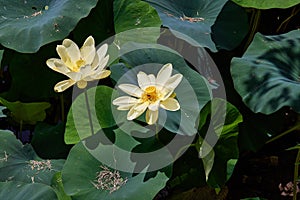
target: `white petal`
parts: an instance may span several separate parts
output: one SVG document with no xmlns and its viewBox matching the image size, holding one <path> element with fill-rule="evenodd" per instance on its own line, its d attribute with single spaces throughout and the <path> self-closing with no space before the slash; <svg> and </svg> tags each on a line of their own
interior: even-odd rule
<svg viewBox="0 0 300 200">
<path fill-rule="evenodd" d="M 65 80 L 60 82 L 55 85 L 54 90 L 57 92 L 62 92 L 64 91 L 76 83 L 76 82 L 71 79 L 67 80 Z"/>
<path fill-rule="evenodd" d="M 154 75 L 153 74 L 149 74 L 148 77 L 150 81 L 150 82 L 151 85 L 155 85 L 156 81 L 156 79 Z"/>
<path fill-rule="evenodd" d="M 137 78 L 138 84 L 139 85 L 141 89 L 145 90 L 147 87 L 151 85 L 151 81 L 146 73 L 145 73 L 141 71 L 137 74 Z"/>
<path fill-rule="evenodd" d="M 76 43 L 75 43 L 71 40 L 70 39 L 66 39 L 63 41 L 63 45 L 66 49 L 68 56 L 69 57 L 71 62 L 74 63 L 76 63 L 79 59 L 80 61 L 80 51 Z"/>
<path fill-rule="evenodd" d="M 64 63 L 70 62 L 70 58 L 68 54 L 65 46 L 61 45 L 57 45 L 56 50 L 61 59 Z"/>
<path fill-rule="evenodd" d="M 132 97 L 126 96 L 123 96 L 119 97 L 113 100 L 113 105 L 121 106 L 122 105 L 129 105 L 127 104 L 133 105 L 137 103 L 138 101 L 138 99 Z"/>
<path fill-rule="evenodd" d="M 98 54 L 96 53 L 93 61 L 92 64 L 91 63 L 93 69 L 96 69 L 97 66 L 98 68 L 100 60 Z"/>
<path fill-rule="evenodd" d="M 172 111 L 176 111 L 180 109 L 180 105 L 176 99 L 172 98 L 169 98 L 165 100 L 160 102 L 160 107 L 166 110 Z"/>
<path fill-rule="evenodd" d="M 162 87 L 163 87 L 168 80 L 171 76 L 172 72 L 172 64 L 168 63 L 169 64 L 165 64 L 159 72 L 158 72 L 156 80 L 156 85 Z"/>
<path fill-rule="evenodd" d="M 90 66 L 94 60 L 96 53 L 95 42 L 93 37 L 91 36 L 89 36 L 85 41 L 83 45 L 80 50 L 81 56 L 81 57 L 85 62 L 85 64 L 89 64 Z"/>
<path fill-rule="evenodd" d="M 95 73 L 100 73 L 103 69 L 104 71 L 104 67 L 105 68 L 107 64 L 109 59 L 109 55 L 106 56 L 106 57 L 101 60 L 100 61 L 97 67 L 95 68 L 93 69 L 95 69 Z"/>
<path fill-rule="evenodd" d="M 139 105 L 137 103 L 137 105 L 132 107 L 129 111 L 127 115 L 127 119 L 130 120 L 136 119 L 138 117 L 143 114 L 145 110 L 146 110 L 149 103 L 147 102 L 145 102 Z"/>
<path fill-rule="evenodd" d="M 143 92 L 138 86 L 131 84 L 122 84 L 118 86 L 120 89 L 126 93 L 131 95 L 132 96 L 138 97 L 140 98 L 142 96 Z"/>
<path fill-rule="evenodd" d="M 108 45 L 107 44 L 103 44 L 97 51 L 97 53 L 99 57 L 100 60 L 103 59 L 106 54 L 108 49 Z"/>
<path fill-rule="evenodd" d="M 158 110 L 160 103 L 160 101 L 156 101 L 156 102 L 149 104 L 148 109 L 153 110 L 151 111 L 155 111 Z"/>
<path fill-rule="evenodd" d="M 67 76 L 71 79 L 75 81 L 76 82 L 82 79 L 82 74 L 78 72 L 69 72 L 65 74 Z"/>
<path fill-rule="evenodd" d="M 62 60 L 54 58 L 50 58 L 52 59 L 48 59 L 46 62 L 47 66 L 53 70 L 60 73 L 65 74 L 71 71 L 69 69 L 62 61 Z"/>
<path fill-rule="evenodd" d="M 169 88 L 173 90 L 178 86 L 181 81 L 183 77 L 183 75 L 181 74 L 176 74 L 172 76 L 172 78 L 171 76 L 167 82 L 166 81 L 165 87 Z"/>
<path fill-rule="evenodd" d="M 146 112 L 146 122 L 150 125 L 155 124 L 158 118 L 158 114 L 159 112 L 158 110 L 154 111 L 148 110 Z"/>
</svg>

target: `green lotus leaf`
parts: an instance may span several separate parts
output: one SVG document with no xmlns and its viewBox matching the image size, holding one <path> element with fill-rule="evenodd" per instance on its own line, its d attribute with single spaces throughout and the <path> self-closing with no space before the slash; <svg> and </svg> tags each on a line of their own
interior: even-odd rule
<svg viewBox="0 0 300 200">
<path fill-rule="evenodd" d="M 192 38 L 189 42 L 195 46 L 208 47 L 211 51 L 216 52 L 217 50 L 215 45 L 211 38 L 211 27 L 215 22 L 218 16 L 221 11 L 227 0 L 212 1 L 208 0 L 198 0 L 186 2 L 181 0 L 173 0 L 175 1 L 167 0 L 156 1 L 154 0 L 144 0 L 150 3 L 157 11 L 161 19 L 164 26 L 169 28 L 173 33 L 176 36 L 183 39 L 181 34 L 176 33 L 178 32 L 184 34 Z"/>
<path fill-rule="evenodd" d="M 47 200 L 58 200 L 58 199 L 53 189 L 49 186 L 43 184 L 37 183 L 26 183 L 15 181 L 10 181 L 8 182 L 0 182 L 0 199 L 19 200 L 42 200 L 40 199 Z"/>
<path fill-rule="evenodd" d="M 12 132 L 0 130 L 0 172 L 0 181 L 4 182 L 7 181 L 20 181 L 26 183 L 42 183 L 50 186 L 51 182 L 53 176 L 56 172 L 61 170 L 65 160 L 43 160 L 37 156 L 33 149 L 31 145 L 24 145 L 18 140 Z"/>
<path fill-rule="evenodd" d="M 94 199 L 107 199 L 111 200 L 126 199 L 138 200 L 142 199 L 149 200 L 153 199 L 156 194 L 164 187 L 168 178 L 164 173 L 158 172 L 156 176 L 145 181 L 144 180 L 145 174 L 143 173 L 133 176 L 130 174 L 116 171 L 113 169 L 107 168 L 99 161 L 89 153 L 82 143 L 77 143 L 72 149 L 62 171 L 62 178 L 66 193 L 71 196 L 73 200 Z M 120 173 L 118 179 L 122 184 L 114 191 L 110 186 L 106 189 L 102 188 L 97 189 L 97 175 L 101 172 L 105 172 L 118 177 L 116 173 Z M 98 181 L 109 181 L 107 180 L 101 179 Z M 127 180 L 126 183 L 123 181 Z"/>
<path fill-rule="evenodd" d="M 81 94 L 73 101 L 72 106 L 68 114 L 65 133 L 65 142 L 68 144 L 76 144 L 82 139 L 86 138 L 92 135 L 90 123 L 89 118 L 89 112 L 91 113 L 93 128 L 96 134 L 96 132 L 104 128 L 108 128 L 114 126 L 115 124 L 111 109 L 111 97 L 113 90 L 112 88 L 105 86 L 98 86 L 87 90 L 87 94 L 89 103 L 89 110 L 87 107 L 86 100 L 84 92 Z"/>
<path fill-rule="evenodd" d="M 147 27 L 160 27 L 161 23 L 160 19 L 155 9 L 152 7 L 147 3 L 140 0 L 118 0 L 114 1 L 114 21 L 116 34 L 127 30 L 132 29 Z"/>
<path fill-rule="evenodd" d="M 50 103 L 46 102 L 23 103 L 19 101 L 14 102 L 10 102 L 0 97 L 0 103 L 2 103 L 9 111 L 10 109 L 10 115 L 16 122 L 21 123 L 35 124 L 38 121 L 42 121 L 46 118 L 46 114 L 45 110 L 51 106 Z"/>
<path fill-rule="evenodd" d="M 65 38 L 74 28 L 80 19 L 87 16 L 92 8 L 96 6 L 97 1 L 95 0 L 78 1 L 74 0 L 63 0 L 57 1 L 53 0 L 47 1 L 34 0 L 28 1 L 22 1 L 14 0 L 10 1 L 0 0 L 0 14 L 1 12 L 0 21 L 0 43 L 4 46 L 20 52 L 27 53 L 36 52 L 42 45 Z"/>
<path fill-rule="evenodd" d="M 233 58 L 231 65 L 231 72 L 235 88 L 241 96 L 244 102 L 252 111 L 267 114 L 271 114 L 285 106 L 291 106 L 296 112 L 300 113 L 300 106 L 299 102 L 300 98 L 300 84 L 299 80 L 300 70 L 300 59 L 299 55 L 300 51 L 300 30 L 296 30 L 285 34 L 273 36 L 265 36 L 259 33 L 257 33 L 253 41 L 245 53 L 241 58 Z"/>
<path fill-rule="evenodd" d="M 242 116 L 236 107 L 222 99 L 214 98 L 201 110 L 200 117 L 200 121 L 199 130 L 204 139 L 205 134 L 214 134 L 216 136 L 210 135 L 210 138 L 216 137 L 217 143 L 213 146 L 209 146 L 211 145 L 200 137 L 199 138 L 196 147 L 199 152 L 199 156 L 202 157 L 202 153 L 207 149 L 211 150 L 204 156 L 203 163 L 207 178 L 208 184 L 213 187 L 220 187 L 224 185 L 231 175 L 237 159 L 239 155 L 238 141 L 239 125 L 242 121 Z M 214 131 L 213 133 L 207 132 L 207 123 L 212 123 Z M 224 117 L 221 110 L 225 110 L 226 115 Z"/>
<path fill-rule="evenodd" d="M 250 7 L 258 9 L 263 9 L 280 8 L 288 8 L 296 5 L 300 3 L 300 0 L 284 0 L 286 1 L 278 0 L 231 0 L 234 2 L 243 7 Z"/>
</svg>

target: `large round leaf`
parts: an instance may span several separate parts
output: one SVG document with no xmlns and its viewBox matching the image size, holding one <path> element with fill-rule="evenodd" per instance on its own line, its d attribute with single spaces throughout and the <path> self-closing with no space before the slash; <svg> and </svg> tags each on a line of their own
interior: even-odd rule
<svg viewBox="0 0 300 200">
<path fill-rule="evenodd" d="M 0 133 L 0 181 L 19 181 L 27 183 L 33 183 L 31 182 L 42 183 L 50 186 L 53 175 L 58 171 L 62 169 L 62 165 L 64 164 L 64 160 L 43 160 L 38 157 L 35 153 L 33 149 L 30 145 L 24 145 L 18 140 L 16 138 L 12 132 L 2 130 Z"/>
<path fill-rule="evenodd" d="M 208 47 L 212 51 L 217 51 L 216 47 L 214 43 L 211 38 L 211 26 L 215 23 L 217 16 L 218 16 L 227 0 L 212 1 L 208 0 L 202 0 L 188 1 L 188 2 L 180 0 L 170 1 L 172 0 L 163 0 L 159 1 L 151 0 L 144 0 L 150 3 L 154 7 L 155 7 L 163 23 L 163 25 L 171 29 L 176 36 L 183 39 L 181 34 L 179 34 L 176 32 L 182 33 L 192 38 L 189 42 L 193 45 L 197 46 Z"/>
<path fill-rule="evenodd" d="M 10 1 L 0 0 L 0 11 L 1 15 L 0 20 L 0 43 L 4 46 L 20 52 L 35 52 L 42 46 L 53 41 L 60 40 L 67 36 L 74 28 L 80 19 L 87 16 L 92 8 L 96 6 L 97 0 L 91 0 L 80 1 L 74 0 L 65 0 L 55 1 L 57 0 L 43 1 L 38 0 L 24 1 L 12 0 Z"/>
<path fill-rule="evenodd" d="M 0 182 L 0 199 L 19 200 L 56 200 L 58 199 L 53 189 L 49 186 L 43 184 L 37 183 L 26 183 L 14 181 L 9 181 L 11 182 Z"/>
<path fill-rule="evenodd" d="M 164 173 L 159 173 L 154 177 L 144 182 L 145 173 L 142 173 L 132 177 L 132 174 L 119 172 L 122 179 L 123 177 L 123 182 L 127 177 L 127 182 L 123 184 L 120 188 L 115 191 L 110 192 L 109 190 L 101 189 L 102 188 L 97 189 L 95 185 L 96 184 L 97 174 L 104 169 L 102 168 L 103 164 L 92 156 L 87 150 L 82 143 L 77 143 L 72 149 L 64 167 L 62 172 L 62 176 L 63 184 L 65 188 L 65 192 L 69 195 L 71 195 L 73 200 L 98 199 L 107 199 L 112 200 L 125 199 L 138 200 L 142 199 L 149 200 L 153 199 L 156 194 L 164 187 L 168 178 Z M 112 172 L 114 172 L 114 169 L 108 169 Z"/>
<path fill-rule="evenodd" d="M 300 3 L 300 0 L 283 0 L 285 1 L 279 0 L 231 0 L 234 2 L 244 7 L 250 7 L 259 9 L 263 9 L 280 8 L 287 8 L 291 7 Z"/>
<path fill-rule="evenodd" d="M 284 106 L 291 106 L 296 112 L 300 113 L 300 106 L 299 102 L 300 98 L 300 84 L 299 80 L 300 72 L 300 30 L 295 30 L 283 35 L 271 36 L 265 36 L 258 33 L 242 58 L 233 58 L 231 65 L 231 71 L 235 88 L 242 97 L 243 100 L 248 107 L 255 112 L 260 112 L 266 114 L 273 113 Z"/>
</svg>

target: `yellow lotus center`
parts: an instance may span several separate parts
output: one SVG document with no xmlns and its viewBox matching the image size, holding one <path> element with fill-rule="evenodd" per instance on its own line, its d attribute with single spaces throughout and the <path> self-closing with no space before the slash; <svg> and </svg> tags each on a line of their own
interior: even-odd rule
<svg viewBox="0 0 300 200">
<path fill-rule="evenodd" d="M 142 100 L 145 101 L 156 102 L 154 101 L 158 100 L 159 96 L 155 86 L 151 86 L 147 87 L 144 91 L 144 92 L 142 96 Z"/>
</svg>

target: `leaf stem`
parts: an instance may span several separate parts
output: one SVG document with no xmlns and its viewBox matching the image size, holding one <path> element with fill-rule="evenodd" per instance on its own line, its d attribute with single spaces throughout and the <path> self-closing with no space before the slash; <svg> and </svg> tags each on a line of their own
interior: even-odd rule
<svg viewBox="0 0 300 200">
<path fill-rule="evenodd" d="M 244 51 L 246 51 L 246 50 L 252 41 L 254 37 L 254 36 L 257 31 L 261 16 L 261 10 L 257 9 L 253 9 L 253 13 L 252 11 L 250 26 L 251 24 L 251 30 L 247 41 L 244 47 Z"/>
<path fill-rule="evenodd" d="M 300 129 L 300 124 L 296 124 L 296 125 L 284 132 L 272 138 L 266 142 L 266 144 L 270 143 L 284 136 L 293 131 Z"/>
<path fill-rule="evenodd" d="M 85 99 L 87 108 L 89 121 L 92 135 L 94 135 L 94 129 L 92 119 L 90 108 L 88 97 L 88 94 L 86 89 L 84 89 Z"/>
</svg>

